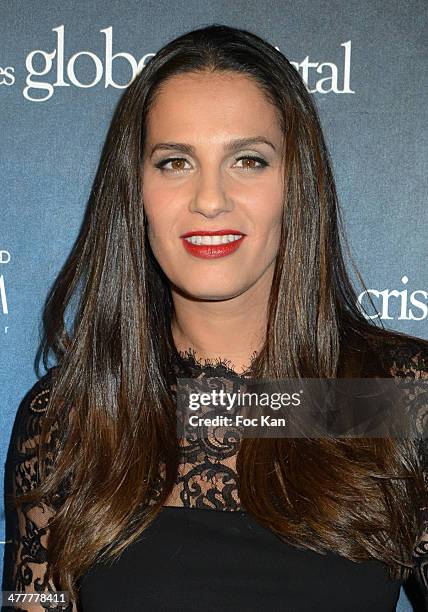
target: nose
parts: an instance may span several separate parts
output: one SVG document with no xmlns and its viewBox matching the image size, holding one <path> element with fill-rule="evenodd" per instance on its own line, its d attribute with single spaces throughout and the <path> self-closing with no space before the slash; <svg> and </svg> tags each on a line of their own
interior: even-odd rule
<svg viewBox="0 0 428 612">
<path fill-rule="evenodd" d="M 223 212 L 230 211 L 233 207 L 226 194 L 220 170 L 211 168 L 201 171 L 196 183 L 195 190 L 190 206 L 190 211 L 199 213 L 209 218 L 214 217 Z"/>
</svg>

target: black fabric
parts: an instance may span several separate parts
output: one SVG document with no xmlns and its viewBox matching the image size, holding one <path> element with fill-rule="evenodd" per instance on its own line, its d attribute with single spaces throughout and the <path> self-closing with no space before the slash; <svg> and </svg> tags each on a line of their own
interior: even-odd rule
<svg viewBox="0 0 428 612">
<path fill-rule="evenodd" d="M 119 562 L 110 566 L 95 565 L 81 580 L 81 600 L 84 612 L 106 612 L 148 610 L 152 611 L 171 610 L 199 612 L 229 611 L 346 612 L 388 612 L 395 610 L 401 582 L 388 580 L 383 564 L 373 561 L 357 564 L 331 553 L 322 555 L 287 545 L 244 512 L 229 512 L 173 507 L 165 507 L 137 542 L 126 549 Z"/>
<path fill-rule="evenodd" d="M 354 563 L 331 552 L 324 555 L 286 544 L 247 513 L 240 502 L 235 464 L 240 439 L 234 431 L 225 431 L 223 438 L 187 439 L 182 449 L 173 502 L 165 507 L 139 540 L 130 545 L 115 563 L 93 565 L 80 580 L 80 601 L 72 601 L 66 612 L 115 611 L 214 610 L 341 611 L 381 612 L 395 610 L 401 582 L 389 580 L 385 566 L 376 560 Z M 56 511 L 58 500 L 49 505 L 27 506 L 14 513 L 9 510 L 8 534 L 12 534 L 14 544 L 9 549 L 11 558 L 5 565 L 3 588 L 20 591 L 56 591 L 55 586 L 46 578 L 49 519 Z M 11 452 L 7 472 L 13 476 L 14 491 L 18 494 L 38 486 L 39 478 L 37 453 L 38 436 L 54 382 L 54 368 L 31 388 L 20 405 L 11 439 Z M 428 352 L 426 343 L 417 340 L 387 347 L 371 359 L 365 354 L 364 369 L 374 376 L 383 367 L 393 376 L 405 379 L 428 379 Z M 199 362 L 191 352 L 175 352 L 172 361 L 174 377 L 195 378 L 209 386 L 211 377 L 218 377 L 231 391 L 241 378 L 225 360 Z M 419 604 L 414 610 L 428 610 L 428 521 L 414 552 L 414 578 L 419 586 Z M 421 441 L 421 459 L 428 480 L 426 439 Z M 426 425 L 428 399 L 421 403 L 421 431 Z M 55 453 L 56 432 L 53 428 L 52 433 L 52 461 Z"/>
</svg>

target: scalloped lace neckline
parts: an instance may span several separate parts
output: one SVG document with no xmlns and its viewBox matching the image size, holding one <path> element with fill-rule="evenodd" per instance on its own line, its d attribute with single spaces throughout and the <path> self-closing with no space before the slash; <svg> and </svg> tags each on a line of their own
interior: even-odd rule
<svg viewBox="0 0 428 612">
<path fill-rule="evenodd" d="M 243 372 L 236 372 L 233 362 L 228 359 L 219 357 L 217 358 L 200 358 L 196 357 L 196 351 L 190 348 L 185 350 L 180 350 L 174 347 L 174 359 L 180 369 L 188 370 L 194 374 L 202 373 L 209 375 L 219 376 L 223 375 L 235 377 L 251 377 L 252 366 L 257 355 L 256 351 L 250 356 L 250 363 Z"/>
</svg>

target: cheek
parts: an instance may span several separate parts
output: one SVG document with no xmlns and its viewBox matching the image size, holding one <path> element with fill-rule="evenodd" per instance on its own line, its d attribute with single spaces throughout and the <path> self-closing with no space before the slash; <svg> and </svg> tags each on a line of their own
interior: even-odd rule
<svg viewBox="0 0 428 612">
<path fill-rule="evenodd" d="M 151 240 L 160 242 L 161 240 L 170 241 L 177 229 L 177 225 L 183 215 L 183 198 L 182 189 L 166 184 L 166 181 L 162 181 L 148 171 L 146 180 L 143 175 L 142 198 L 145 214 L 148 225 L 148 235 Z M 159 244 L 159 248 L 163 245 Z"/>
<path fill-rule="evenodd" d="M 145 215 L 148 226 L 147 231 L 150 242 L 158 241 L 165 233 L 171 221 L 168 217 L 169 207 L 165 205 L 165 201 L 160 191 L 147 186 L 143 188 L 142 196 Z"/>
<path fill-rule="evenodd" d="M 277 196 L 265 200 L 257 209 L 257 220 L 259 225 L 266 230 L 272 229 L 273 230 L 280 224 L 282 216 L 283 206 L 282 200 Z"/>
<path fill-rule="evenodd" d="M 254 199 L 252 203 L 248 208 L 248 212 L 251 217 L 254 230 L 254 235 L 261 241 L 270 241 L 275 238 L 280 231 L 281 227 L 283 212 L 283 200 L 282 191 L 270 188 L 263 191 L 255 201 Z"/>
<path fill-rule="evenodd" d="M 171 224 L 167 218 L 163 215 L 156 214 L 154 217 L 147 215 L 148 226 L 147 229 L 147 237 L 151 247 L 155 255 L 162 258 L 162 253 L 167 253 L 171 247 Z"/>
</svg>

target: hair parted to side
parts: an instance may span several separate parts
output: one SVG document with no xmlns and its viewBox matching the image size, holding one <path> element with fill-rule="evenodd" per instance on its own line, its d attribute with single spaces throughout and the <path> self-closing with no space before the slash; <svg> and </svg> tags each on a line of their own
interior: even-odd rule
<svg viewBox="0 0 428 612">
<path fill-rule="evenodd" d="M 43 314 L 44 336 L 37 356 L 47 369 L 51 352 L 58 363 L 40 451 L 42 486 L 17 501 L 54 500 L 56 491 L 63 487 L 68 493 L 50 525 L 48 553 L 49 568 L 57 585 L 75 595 L 76 581 L 94 561 L 116 558 L 155 518 L 174 487 L 179 461 L 173 397 L 170 390 L 173 306 L 170 287 L 148 244 L 141 188 L 141 163 L 148 114 L 164 81 L 179 74 L 201 71 L 240 73 L 253 79 L 278 111 L 284 136 L 284 201 L 281 237 L 270 297 L 265 344 L 254 362 L 254 375 L 267 378 L 308 377 L 337 377 L 339 372 L 356 373 L 348 363 L 349 347 L 361 345 L 369 338 L 386 337 L 387 333 L 367 320 L 357 306 L 357 296 L 347 274 L 340 241 L 344 239 L 331 164 L 314 102 L 299 74 L 283 54 L 255 34 L 244 30 L 217 24 L 189 31 L 162 47 L 128 87 L 117 106 L 105 144 L 79 236 L 48 297 Z M 387 563 L 393 574 L 406 576 L 411 565 L 410 553 L 418 526 L 414 510 L 422 486 L 412 449 L 388 439 L 244 439 L 237 456 L 240 499 L 248 512 L 291 544 L 321 552 L 327 548 L 355 561 L 371 556 Z M 52 470 L 44 466 L 49 431 L 58 418 L 58 450 Z M 164 488 L 156 502 L 146 506 L 162 473 Z"/>
</svg>

